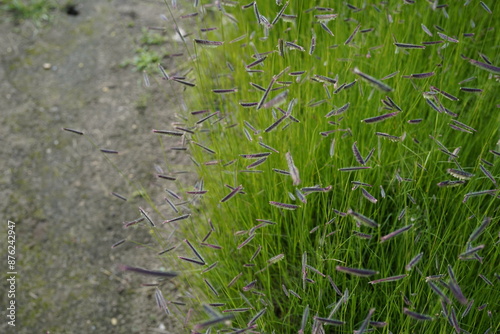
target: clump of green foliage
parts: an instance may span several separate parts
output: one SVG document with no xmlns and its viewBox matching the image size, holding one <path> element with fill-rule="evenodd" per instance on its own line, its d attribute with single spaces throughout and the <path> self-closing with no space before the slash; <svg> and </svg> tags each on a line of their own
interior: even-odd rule
<svg viewBox="0 0 500 334">
<path fill-rule="evenodd" d="M 19 22 L 25 20 L 30 20 L 38 24 L 49 20 L 51 12 L 57 8 L 57 3 L 51 0 L 6 0 L 1 2 L 0 3 L 0 12 L 3 11 L 12 15 L 15 20 Z"/>
<path fill-rule="evenodd" d="M 139 46 L 135 49 L 135 54 L 132 59 L 129 59 L 122 62 L 122 66 L 132 65 L 136 70 L 143 71 L 150 73 L 157 70 L 157 64 L 161 62 L 164 58 L 168 56 L 168 53 L 165 47 L 167 39 L 165 35 L 159 32 L 157 32 L 144 28 L 138 42 Z"/>
<path fill-rule="evenodd" d="M 191 215 L 176 204 L 180 196 L 168 194 L 173 210 L 165 222 L 178 228 L 180 243 L 171 248 L 170 241 L 158 240 L 161 247 L 170 249 L 161 256 L 178 271 L 191 298 L 177 310 L 190 313 L 186 326 L 197 332 L 228 328 L 233 332 L 255 331 L 265 333 L 381 332 L 392 333 L 495 332 L 499 330 L 499 271 L 498 231 L 500 194 L 498 179 L 500 171 L 499 114 L 495 103 L 500 71 L 498 6 L 475 3 L 452 3 L 443 7 L 432 1 L 367 1 L 354 5 L 324 1 L 308 2 L 255 1 L 247 6 L 231 1 L 220 1 L 220 8 L 199 5 L 187 28 L 205 27 L 204 14 L 215 15 L 214 29 L 195 30 L 185 44 L 193 69 L 186 77 L 174 78 L 160 74 L 174 83 L 187 86 L 185 124 L 158 132 L 156 136 L 172 135 L 185 138 L 182 142 L 196 164 L 201 181 L 181 196 L 198 203 Z M 164 146 L 179 146 L 176 139 L 161 139 Z M 162 309 L 173 306 L 160 302 Z"/>
<path fill-rule="evenodd" d="M 141 47 L 136 50 L 136 54 L 131 61 L 125 64 L 131 63 L 137 70 L 141 71 L 146 70 L 151 71 L 154 67 L 154 65 L 158 63 L 161 59 L 161 55 L 156 51 L 152 50 L 147 47 Z"/>
</svg>

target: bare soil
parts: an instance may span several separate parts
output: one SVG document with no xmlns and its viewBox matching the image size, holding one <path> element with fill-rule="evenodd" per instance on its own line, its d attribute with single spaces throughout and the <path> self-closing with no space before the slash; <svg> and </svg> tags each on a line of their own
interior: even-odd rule
<svg viewBox="0 0 500 334">
<path fill-rule="evenodd" d="M 0 333 L 182 333 L 180 317 L 175 315 L 169 317 L 156 306 L 153 287 L 143 287 L 140 283 L 152 283 L 155 279 L 123 273 L 119 268 L 120 263 L 159 270 L 161 264 L 155 254 L 159 249 L 145 229 L 123 229 L 122 222 L 140 218 L 139 207 L 143 207 L 155 220 L 161 220 L 141 195 L 141 189 L 128 184 L 127 179 L 142 185 L 160 208 L 166 211 L 167 207 L 159 201 L 166 184 L 154 176 L 160 169 L 181 170 L 188 164 L 186 157 L 162 147 L 151 129 L 168 127 L 176 119 L 173 112 L 178 106 L 177 94 L 159 80 L 151 80 L 151 87 L 145 87 L 142 73 L 120 65 L 124 60 L 133 58 L 143 27 L 169 25 L 160 18 L 160 14 L 168 15 L 165 5 L 161 0 L 84 0 L 75 2 L 78 15 L 69 15 L 61 8 L 51 13 L 51 21 L 39 27 L 28 21 L 17 23 L 0 11 L 0 139 L 0 180 L 1 254 L 6 254 L 6 227 L 8 219 L 16 223 L 17 278 L 16 285 L 16 328 L 9 327 L 3 310 Z M 167 300 L 176 299 L 175 280 L 161 282 L 160 287 Z M 5 279 L 2 283 L 2 310 L 7 305 Z M 63 126 L 85 132 L 84 137 L 62 130 Z M 174 68 L 180 60 L 163 59 L 164 66 Z M 119 154 L 102 155 L 100 148 L 118 150 Z M 163 47 L 176 52 L 175 42 L 167 42 Z M 114 243 L 126 237 L 128 241 L 116 248 L 110 248 Z M 126 197 L 126 202 L 110 194 L 112 190 Z M 6 273 L 6 261 L 2 260 L 2 272 Z M 177 184 L 168 184 L 173 190 Z M 191 174 L 187 180 L 196 178 Z"/>
</svg>

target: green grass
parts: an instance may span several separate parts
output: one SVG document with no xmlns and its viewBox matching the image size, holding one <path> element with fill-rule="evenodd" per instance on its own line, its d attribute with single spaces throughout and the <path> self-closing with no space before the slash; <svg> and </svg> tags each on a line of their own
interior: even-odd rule
<svg viewBox="0 0 500 334">
<path fill-rule="evenodd" d="M 37 25 L 50 20 L 51 13 L 58 7 L 58 3 L 53 0 L 5 0 L 0 2 L 0 13 L 3 11 L 12 15 L 15 21 L 20 22 L 26 20 L 31 20 Z"/>
<path fill-rule="evenodd" d="M 197 258 L 185 241 L 161 257 L 182 275 L 177 279 L 185 287 L 187 306 L 178 308 L 181 320 L 190 308 L 194 309 L 186 325 L 190 329 L 206 330 L 195 325 L 228 314 L 235 315 L 229 328 L 244 329 L 260 310 L 267 310 L 255 323 L 255 331 L 266 333 L 320 332 L 314 316 L 344 321 L 344 325 L 332 328 L 325 324 L 325 332 L 350 333 L 360 328 L 372 308 L 371 320 L 387 323 L 374 331 L 382 333 L 450 333 L 454 331 L 442 309 L 441 298 L 431 289 L 425 277 L 442 274 L 442 279 L 435 282 L 452 303 L 444 306 L 446 314 L 456 313 L 461 330 L 472 333 L 499 331 L 499 256 L 498 245 L 499 199 L 498 180 L 500 161 L 491 150 L 499 151 L 498 72 L 493 74 L 464 60 L 461 55 L 484 62 L 479 53 L 486 55 L 494 65 L 499 63 L 498 6 L 489 4 L 494 14 L 490 14 L 476 1 L 464 7 L 462 2 L 450 2 L 446 9 L 434 9 L 424 0 L 408 6 L 401 1 L 384 3 L 368 1 L 359 12 L 335 2 L 333 12 L 310 11 L 306 1 L 292 1 L 284 13 L 298 15 L 294 22 L 277 21 L 267 32 L 257 22 L 253 8 L 223 5 L 223 10 L 190 8 L 201 15 L 177 23 L 194 34 L 184 44 L 193 69 L 183 81 L 195 83 L 184 95 L 189 111 L 184 113 L 188 153 L 195 162 L 205 195 L 182 194 L 196 204 L 189 219 L 171 223 L 179 228 L 176 238 L 189 240 L 203 258 L 204 266 L 181 260 L 178 256 Z M 441 104 L 459 117 L 433 110 L 422 96 L 432 85 L 459 98 L 456 102 L 436 94 Z M 459 259 L 459 255 L 467 250 L 469 236 L 486 218 L 492 221 L 470 247 L 484 245 L 475 258 Z M 292 113 L 272 131 L 263 131 L 283 115 L 276 107 L 264 105 L 285 90 L 289 92 L 280 107 Z M 353 72 L 355 67 L 378 80 L 396 71 L 396 76 L 382 81 L 393 89 L 390 93 L 378 90 Z M 438 25 L 446 35 L 460 40 L 408 50 L 397 48 L 393 42 L 421 44 L 425 41 L 441 40 Z M 437 186 L 439 182 L 456 179 L 446 171 L 451 168 L 475 174 L 470 180 L 453 188 Z M 361 120 L 396 111 L 383 109 L 389 96 L 403 111 L 379 123 L 367 124 Z M 249 83 L 267 88 L 277 74 L 283 71 L 261 108 L 243 108 L 239 102 L 260 102 L 264 93 Z M 355 142 L 363 157 L 375 148 L 365 170 L 346 172 L 338 169 L 360 165 L 352 151 Z M 451 293 L 450 267 L 467 301 L 473 302 L 469 313 L 461 317 L 467 306 Z M 259 12 L 271 22 L 280 9 L 273 1 L 258 1 Z M 300 184 L 272 169 L 289 170 L 286 153 L 290 152 L 300 176 Z M 376 270 L 377 274 L 364 278 L 339 271 L 337 266 Z M 331 187 L 330 191 L 307 194 L 305 202 L 298 200 L 297 190 L 312 186 Z M 321 28 L 314 15 L 336 13 L 339 17 L 327 23 L 334 37 Z M 240 155 L 271 151 L 266 161 L 255 168 L 248 167 L 256 159 L 245 159 Z M 376 229 L 357 224 L 349 209 L 377 221 Z M 253 62 L 255 52 L 266 53 L 267 59 L 253 68 L 263 72 L 250 74 L 244 66 Z M 286 49 L 282 55 L 278 51 L 279 39 L 303 46 L 305 51 Z M 453 118 L 478 130 L 470 134 L 452 128 Z M 208 48 L 193 42 L 193 38 L 225 42 L 216 48 Z M 380 238 L 411 223 L 411 229 L 383 243 Z M 432 317 L 431 321 L 419 321 L 404 313 L 403 308 Z M 408 275 L 398 281 L 372 284 L 368 281 L 403 274 Z M 224 203 L 220 201 L 232 191 L 224 185 L 242 186 L 242 191 Z M 349 109 L 340 115 L 324 118 L 327 113 L 349 103 Z M 336 84 L 325 84 L 313 80 L 316 74 L 336 79 Z M 270 201 L 297 205 L 296 210 L 286 210 L 270 205 Z M 421 252 L 423 258 L 408 272 L 404 267 Z M 177 139 L 160 137 L 163 147 L 177 146 Z M 483 190 L 494 190 L 493 194 L 463 198 L 466 194 Z M 403 76 L 431 72 L 435 75 L 422 79 L 410 79 Z M 400 137 L 396 143 L 376 135 L 375 131 Z M 377 203 L 369 202 L 362 194 L 362 187 L 377 199 Z M 349 45 L 344 44 L 359 23 L 361 28 Z M 479 94 L 461 91 L 462 86 L 483 89 Z M 253 231 L 260 218 L 274 222 Z M 175 246 L 159 237 L 158 249 Z M 334 89 L 357 80 L 351 88 L 334 93 Z M 200 32 L 212 19 L 217 30 Z M 238 89 L 229 94 L 215 94 L 214 89 Z M 480 168 L 481 164 L 495 177 L 494 184 Z M 330 276 L 343 294 L 337 294 L 326 276 Z M 316 49 L 309 53 L 312 34 L 316 35 Z M 162 212 L 170 220 L 184 213 Z M 430 38 L 422 29 L 422 23 L 434 33 Z M 216 115 L 203 122 L 199 119 L 218 111 Z M 353 180 L 371 185 L 354 187 Z M 268 260 L 281 254 L 284 258 L 276 262 Z M 299 76 L 289 76 L 294 71 L 307 71 Z M 191 115 L 196 110 L 209 110 L 201 115 Z M 408 120 L 423 119 L 419 124 L 408 124 Z M 223 313 L 228 310 L 241 308 L 247 311 Z M 329 7 L 329 2 L 319 1 L 317 6 Z M 280 153 L 263 148 L 261 141 Z M 478 275 L 483 275 L 494 284 L 489 285 Z M 213 330 L 229 327 L 221 322 Z M 458 83 L 470 77 L 476 78 L 468 83 Z M 459 156 L 451 159 L 443 150 Z M 213 303 L 224 303 L 219 307 L 206 307 Z M 358 233 L 369 234 L 370 239 L 362 238 Z M 202 242 L 222 247 L 216 250 Z M 319 133 L 332 130 L 326 137 Z M 214 269 L 203 272 L 216 262 Z M 228 288 L 233 278 L 240 278 Z M 258 248 L 260 253 L 250 260 Z"/>
<path fill-rule="evenodd" d="M 125 60 L 120 64 L 123 66 L 132 65 L 135 70 L 142 71 L 149 73 L 157 72 L 157 64 L 169 56 L 169 53 L 166 46 L 167 38 L 164 34 L 152 31 L 147 28 L 143 28 L 142 33 L 138 41 L 138 46 L 135 51 L 135 55 L 130 59 Z"/>
</svg>

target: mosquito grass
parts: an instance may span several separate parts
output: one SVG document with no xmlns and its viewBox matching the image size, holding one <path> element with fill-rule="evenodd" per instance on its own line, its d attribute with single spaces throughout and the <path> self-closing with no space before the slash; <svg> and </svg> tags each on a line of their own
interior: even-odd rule
<svg viewBox="0 0 500 334">
<path fill-rule="evenodd" d="M 462 314 L 467 306 L 454 287 L 457 283 L 467 301 L 475 301 L 468 315 L 457 318 L 462 331 L 478 333 L 499 330 L 498 247 L 499 189 L 479 168 L 483 164 L 497 180 L 500 169 L 499 160 L 492 150 L 499 151 L 499 120 L 495 94 L 499 87 L 498 73 L 491 73 L 470 63 L 466 58 L 485 61 L 481 54 L 490 57 L 492 64 L 499 64 L 498 7 L 491 5 L 492 15 L 477 3 L 455 3 L 439 8 L 428 2 L 366 2 L 359 8 L 338 3 L 332 11 L 328 11 L 329 2 L 319 0 L 312 10 L 305 1 L 288 1 L 285 16 L 270 24 L 282 7 L 270 1 L 258 1 L 253 5 L 221 1 L 218 8 L 202 4 L 192 9 L 200 14 L 190 21 L 191 36 L 184 43 L 193 70 L 183 80 L 196 84 L 186 88 L 184 126 L 192 131 L 183 136 L 200 178 L 197 190 L 207 193 L 186 196 L 197 203 L 190 219 L 173 223 L 181 232 L 177 239 L 188 239 L 196 252 L 185 243 L 163 256 L 175 266 L 191 298 L 188 305 L 196 311 L 186 321 L 187 328 L 227 327 L 225 313 L 234 314 L 230 328 L 283 333 L 329 331 L 328 326 L 314 317 L 345 321 L 334 332 L 365 331 L 365 319 L 387 323 L 379 332 L 452 332 L 451 311 Z M 467 250 L 469 236 L 486 218 L 492 221 L 470 247 L 485 245 L 476 255 L 459 258 Z M 456 179 L 446 171 L 452 167 L 475 175 L 469 180 L 450 189 L 437 183 Z M 420 44 L 441 39 L 438 31 L 460 41 L 456 43 L 446 41 L 419 49 L 399 48 L 394 43 Z M 437 283 L 452 303 L 443 308 L 440 297 L 429 286 L 425 277 L 444 274 Z M 461 91 L 459 82 L 475 76 L 467 85 L 483 89 L 479 94 Z M 478 131 L 471 134 L 450 127 L 454 118 Z M 378 123 L 365 123 L 366 119 L 397 111 L 401 112 Z M 460 98 L 457 102 L 431 91 L 431 85 Z M 381 237 L 408 225 L 413 227 L 381 243 Z M 262 164 L 252 164 L 257 160 L 241 156 L 269 152 Z M 407 273 L 399 280 L 374 284 L 368 282 Z M 355 269 L 370 269 L 377 273 L 364 278 Z M 324 13 L 339 14 L 333 21 L 321 22 Z M 413 312 L 430 316 L 432 321 L 416 320 Z M 404 77 L 429 72 L 435 74 L 421 79 Z M 204 320 L 221 318 L 221 323 L 200 325 Z M 199 31 L 208 21 L 217 30 Z M 218 307 L 204 314 L 201 305 Z M 421 27 L 422 23 L 432 31 L 432 38 Z M 491 194 L 477 195 L 475 191 L 492 190 Z M 265 56 L 265 60 L 254 66 L 246 66 Z M 439 109 L 433 109 L 425 99 L 430 99 Z M 419 263 L 408 264 L 422 253 Z M 325 189 L 309 193 L 307 187 Z M 355 142 L 361 158 L 352 151 Z M 479 274 L 494 282 L 488 285 Z M 241 103 L 255 102 L 249 109 Z M 368 200 L 361 187 L 374 198 Z M 422 118 L 416 125 L 407 121 Z M 242 189 L 228 196 L 240 184 Z M 452 268 L 455 278 L 450 277 L 448 268 Z M 349 102 L 347 111 L 338 111 Z M 293 177 L 275 170 L 289 171 Z M 338 88 L 353 82 L 346 90 Z M 337 292 L 328 275 L 342 293 Z M 193 111 L 209 110 L 201 115 Z M 365 159 L 373 148 L 373 157 Z M 311 53 L 312 38 L 316 44 Z"/>
<path fill-rule="evenodd" d="M 34 0 L 5 0 L 0 3 L 0 13 L 4 13 L 3 12 L 11 14 L 16 22 L 20 22 L 26 20 L 30 20 L 38 26 L 42 24 L 45 21 L 49 21 L 51 16 L 51 12 L 60 6 L 56 1 L 48 0 L 50 1 Z"/>
</svg>

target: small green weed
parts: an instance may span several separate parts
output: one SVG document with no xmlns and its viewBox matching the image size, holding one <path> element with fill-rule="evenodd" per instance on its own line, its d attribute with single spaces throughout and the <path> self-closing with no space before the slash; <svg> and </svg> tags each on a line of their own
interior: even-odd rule
<svg viewBox="0 0 500 334">
<path fill-rule="evenodd" d="M 143 27 L 142 32 L 142 36 L 140 37 L 140 41 L 141 45 L 145 45 L 149 46 L 156 45 L 163 45 L 167 40 L 165 35 L 151 31 Z"/>
<path fill-rule="evenodd" d="M 50 20 L 50 15 L 58 6 L 57 2 L 50 0 L 5 0 L 0 3 L 0 12 L 5 12 L 13 16 L 14 20 L 18 22 L 25 20 L 30 20 L 34 22 L 38 25 L 42 23 Z"/>
<path fill-rule="evenodd" d="M 165 44 L 167 40 L 166 36 L 162 34 L 151 31 L 149 29 L 143 28 L 141 37 L 139 39 L 140 46 L 136 50 L 133 58 L 122 62 L 122 66 L 132 65 L 136 70 L 151 73 L 157 70 L 157 66 L 163 58 L 169 55 L 165 48 Z"/>
<path fill-rule="evenodd" d="M 155 66 L 162 58 L 162 57 L 157 51 L 151 50 L 147 47 L 143 47 L 136 50 L 136 54 L 130 62 L 136 69 L 140 71 L 147 70 L 148 72 L 153 70 Z"/>
</svg>

